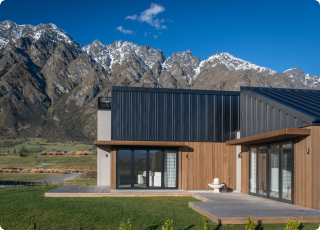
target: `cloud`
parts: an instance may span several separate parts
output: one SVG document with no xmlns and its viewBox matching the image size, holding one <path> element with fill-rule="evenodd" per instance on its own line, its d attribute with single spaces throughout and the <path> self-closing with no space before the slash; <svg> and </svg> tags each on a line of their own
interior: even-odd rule
<svg viewBox="0 0 320 230">
<path fill-rule="evenodd" d="M 133 34 L 133 31 L 129 30 L 125 30 L 122 26 L 120 26 L 115 30 L 118 30 L 123 33 L 126 34 Z"/>
<path fill-rule="evenodd" d="M 155 39 L 159 37 L 157 35 L 153 35 L 153 36 Z"/>
<path fill-rule="evenodd" d="M 166 9 L 162 6 L 154 3 L 151 3 L 150 8 L 147 9 L 142 12 L 141 12 L 140 16 L 134 15 L 130 15 L 125 17 L 125 20 L 129 19 L 132 20 L 137 20 L 141 22 L 145 22 L 154 27 L 157 29 L 166 29 L 168 28 L 164 25 L 162 24 L 167 20 L 163 19 L 157 19 L 156 16 L 160 13 L 164 12 L 165 10 Z"/>
<path fill-rule="evenodd" d="M 319 2 L 320 5 L 320 0 L 316 0 L 318 2 Z M 1 1 L 2 0 L 0 0 L 0 1 Z"/>
<path fill-rule="evenodd" d="M 147 32 L 146 33 L 145 31 L 144 36 L 147 36 Z"/>
<path fill-rule="evenodd" d="M 126 15 L 125 20 L 129 19 L 132 20 L 136 20 L 138 16 L 137 15 L 133 15 L 131 16 L 127 16 Z M 2 0 L 0 0 L 0 1 L 1 1 Z"/>
<path fill-rule="evenodd" d="M 0 6 L 2 2 L 6 0 L 0 0 Z"/>
</svg>

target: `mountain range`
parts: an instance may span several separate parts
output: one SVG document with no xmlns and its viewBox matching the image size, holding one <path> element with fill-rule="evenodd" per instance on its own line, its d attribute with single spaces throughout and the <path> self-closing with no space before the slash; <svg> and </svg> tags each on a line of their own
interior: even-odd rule
<svg viewBox="0 0 320 230">
<path fill-rule="evenodd" d="M 0 136 L 15 136 L 67 138 L 79 140 L 90 141 L 96 138 L 96 120 L 97 100 L 98 96 L 109 96 L 112 85 L 123 86 L 196 89 L 219 90 L 239 90 L 241 86 L 252 86 L 290 88 L 320 89 L 320 76 L 305 74 L 300 68 L 293 68 L 281 73 L 237 58 L 228 53 L 216 53 L 202 61 L 188 50 L 183 52 L 177 52 L 166 58 L 162 50 L 156 50 L 149 46 L 141 46 L 128 42 L 117 41 L 108 45 L 96 40 L 90 44 L 83 47 L 64 31 L 53 24 L 27 25 L 19 25 L 10 21 L 2 21 L 0 25 Z"/>
</svg>

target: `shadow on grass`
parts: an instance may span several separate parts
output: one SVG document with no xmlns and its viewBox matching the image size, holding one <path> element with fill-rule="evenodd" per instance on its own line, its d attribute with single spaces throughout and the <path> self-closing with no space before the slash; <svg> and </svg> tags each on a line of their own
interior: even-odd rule
<svg viewBox="0 0 320 230">
<path fill-rule="evenodd" d="M 161 225 L 153 225 L 155 226 L 150 226 L 145 229 L 146 230 L 155 230 Z"/>
<path fill-rule="evenodd" d="M 184 229 L 187 230 L 188 230 L 194 227 L 195 227 L 195 225 L 191 225 L 188 227 Z"/>
<path fill-rule="evenodd" d="M 262 224 L 258 224 L 255 228 L 255 230 L 263 230 L 265 228 L 261 226 L 263 225 Z"/>
</svg>

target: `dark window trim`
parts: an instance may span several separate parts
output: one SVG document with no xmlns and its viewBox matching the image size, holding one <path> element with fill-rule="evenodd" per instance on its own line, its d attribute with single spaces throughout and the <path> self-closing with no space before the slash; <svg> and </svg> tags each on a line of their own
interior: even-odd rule
<svg viewBox="0 0 320 230">
<path fill-rule="evenodd" d="M 179 185 L 179 148 L 160 148 L 152 147 L 148 148 L 142 147 L 144 148 L 132 147 L 133 148 L 127 147 L 117 147 L 116 150 L 116 189 L 128 189 L 133 190 L 137 189 L 164 190 L 169 190 L 178 189 Z M 149 187 L 149 177 L 147 177 L 146 182 L 146 187 L 141 188 L 135 187 L 134 186 L 134 180 L 132 180 L 134 173 L 134 150 L 146 150 L 147 152 L 146 172 L 148 176 L 149 174 L 149 159 L 150 155 L 149 151 L 152 150 L 161 150 L 162 152 L 162 166 L 161 187 Z M 118 180 L 118 170 L 119 160 L 118 153 L 119 155 L 119 150 L 131 150 L 131 187 L 119 187 Z M 164 151 L 166 150 L 171 150 L 176 151 L 176 187 L 172 187 L 168 188 L 164 187 Z"/>
<path fill-rule="evenodd" d="M 252 195 L 260 197 L 278 201 L 286 203 L 294 204 L 294 179 L 295 175 L 294 171 L 295 161 L 295 153 L 294 151 L 295 143 L 294 139 L 289 139 L 291 140 L 278 141 L 267 143 L 269 144 L 255 145 L 249 146 L 249 153 L 250 155 L 251 149 L 252 148 L 257 148 L 256 171 L 256 193 L 254 193 L 250 192 L 250 186 L 251 164 L 251 159 L 249 155 L 249 190 L 249 195 Z M 281 156 L 282 146 L 287 144 L 291 144 L 292 146 L 291 150 L 292 152 L 292 163 L 291 190 L 291 200 L 282 199 L 282 168 Z M 272 145 L 279 145 L 279 197 L 280 198 L 270 197 L 269 191 L 270 181 L 270 164 L 269 160 L 270 152 L 270 146 L 274 146 Z M 261 148 L 262 147 L 267 147 L 267 182 L 268 180 L 267 187 L 267 191 L 266 195 L 264 195 L 258 194 L 258 173 L 259 167 L 258 163 L 259 153 L 259 148 Z"/>
</svg>

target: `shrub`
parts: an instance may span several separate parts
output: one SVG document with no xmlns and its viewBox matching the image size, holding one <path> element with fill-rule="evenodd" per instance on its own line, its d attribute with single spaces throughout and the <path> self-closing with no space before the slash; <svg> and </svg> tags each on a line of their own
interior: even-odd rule
<svg viewBox="0 0 320 230">
<path fill-rule="evenodd" d="M 247 220 L 245 228 L 247 230 L 254 230 L 255 229 L 254 226 L 254 222 L 251 215 L 247 217 Z"/>
<path fill-rule="evenodd" d="M 119 230 L 130 230 L 132 226 L 129 218 L 126 225 L 123 221 L 120 223 Z"/>
<path fill-rule="evenodd" d="M 173 221 L 168 219 L 165 223 L 165 226 L 162 226 L 162 230 L 173 230 L 173 227 L 170 227 L 170 226 L 172 222 Z"/>
<path fill-rule="evenodd" d="M 296 230 L 300 229 L 300 225 L 301 225 L 297 218 L 296 217 L 295 221 L 291 221 L 290 219 L 287 220 L 287 224 L 285 229 L 283 230 Z"/>
<path fill-rule="evenodd" d="M 204 215 L 203 215 L 204 229 L 205 230 L 209 230 L 208 221 L 207 217 Z"/>
</svg>

